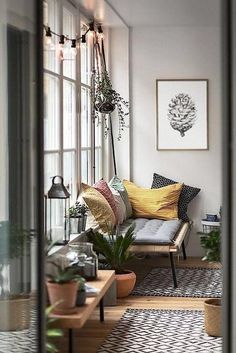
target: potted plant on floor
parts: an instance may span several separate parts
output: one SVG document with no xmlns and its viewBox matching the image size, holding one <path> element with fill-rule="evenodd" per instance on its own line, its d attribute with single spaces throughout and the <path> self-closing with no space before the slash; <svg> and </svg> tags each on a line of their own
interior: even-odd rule
<svg viewBox="0 0 236 353">
<path fill-rule="evenodd" d="M 115 274 L 117 287 L 117 297 L 120 298 L 128 296 L 132 291 L 134 287 L 136 280 L 136 274 L 132 271 L 126 270 L 126 264 L 135 257 L 129 250 L 129 248 L 133 243 L 135 239 L 134 232 L 134 226 L 131 226 L 124 235 L 120 234 L 118 230 L 115 235 L 113 232 L 107 236 L 98 232 L 89 239 L 93 242 L 95 251 L 103 256 L 103 260 L 100 261 L 105 262 L 107 269 L 115 270 Z"/>
<path fill-rule="evenodd" d="M 204 304 L 205 312 L 205 330 L 208 335 L 217 337 L 221 336 L 221 298 L 212 298 L 206 300 Z M 204 261 L 215 262 L 220 262 L 221 256 L 221 243 L 220 230 L 214 230 L 207 234 L 202 234 L 200 240 L 201 246 L 205 249 L 206 253 L 203 259 Z"/>
<path fill-rule="evenodd" d="M 30 304 L 31 302 L 29 290 L 25 290 L 21 282 L 19 288 L 15 288 L 12 291 L 11 284 L 11 275 L 12 269 L 19 268 L 22 264 L 21 260 L 29 257 L 30 251 L 30 241 L 33 234 L 33 230 L 25 230 L 10 224 L 9 221 L 2 221 L 0 224 L 0 311 L 1 315 L 0 326 L 0 331 L 15 331 L 29 328 L 30 322 Z"/>
<path fill-rule="evenodd" d="M 69 266 L 65 267 L 62 265 L 52 261 L 48 262 L 55 266 L 57 270 L 57 274 L 47 274 L 47 279 L 46 283 L 48 292 L 48 296 L 50 304 L 53 305 L 57 304 L 53 310 L 54 313 L 59 314 L 71 314 L 77 311 L 76 307 L 77 293 L 79 289 L 80 284 L 84 283 L 84 279 L 78 275 L 76 268 Z"/>
</svg>

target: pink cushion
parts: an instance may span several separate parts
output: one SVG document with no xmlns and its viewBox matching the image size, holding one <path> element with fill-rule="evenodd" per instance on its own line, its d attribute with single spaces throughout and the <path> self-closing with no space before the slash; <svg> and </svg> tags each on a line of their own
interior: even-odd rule
<svg viewBox="0 0 236 353">
<path fill-rule="evenodd" d="M 116 218 L 117 224 L 119 221 L 119 216 L 117 210 L 116 203 L 113 195 L 107 183 L 103 180 L 100 180 L 96 183 L 95 183 L 93 187 L 103 195 L 108 202 L 110 206 L 113 211 Z"/>
</svg>

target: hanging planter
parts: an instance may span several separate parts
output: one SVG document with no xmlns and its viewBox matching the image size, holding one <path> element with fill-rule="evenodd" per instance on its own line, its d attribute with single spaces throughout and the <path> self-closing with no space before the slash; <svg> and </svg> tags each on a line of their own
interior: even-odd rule
<svg viewBox="0 0 236 353">
<path fill-rule="evenodd" d="M 101 74 L 97 73 L 95 75 L 95 85 L 93 101 L 95 110 L 96 117 L 98 117 L 100 112 L 102 114 L 105 122 L 105 136 L 107 136 L 109 129 L 109 125 L 107 121 L 109 115 L 117 109 L 119 122 L 118 133 L 117 137 L 120 141 L 122 132 L 126 126 L 125 119 L 129 114 L 129 103 L 123 98 L 113 89 L 111 81 L 108 73 L 105 69 Z"/>
</svg>

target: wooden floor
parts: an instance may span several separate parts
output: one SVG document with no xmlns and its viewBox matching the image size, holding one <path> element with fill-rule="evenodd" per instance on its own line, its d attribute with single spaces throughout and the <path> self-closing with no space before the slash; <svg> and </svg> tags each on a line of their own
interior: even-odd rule
<svg viewBox="0 0 236 353">
<path fill-rule="evenodd" d="M 194 298 L 153 297 L 133 297 L 131 296 L 118 301 L 117 306 L 105 307 L 105 322 L 100 323 L 98 309 L 94 312 L 90 319 L 83 328 L 74 332 L 75 336 L 75 344 L 74 353 L 96 353 L 97 350 L 127 308 L 144 308 L 167 309 L 203 309 L 204 299 Z M 169 266 L 169 258 L 165 257 L 149 256 L 137 261 L 136 259 L 129 267 L 135 271 L 137 275 L 137 280 L 140 281 L 149 272 L 151 268 L 161 266 Z M 185 267 L 213 267 L 213 265 L 202 261 L 198 258 L 189 258 L 185 261 L 179 260 L 176 257 L 176 266 Z M 67 335 L 66 331 L 64 337 L 60 339 L 57 344 L 60 353 L 68 353 Z M 214 267 L 218 267 L 221 265 L 214 265 Z"/>
</svg>

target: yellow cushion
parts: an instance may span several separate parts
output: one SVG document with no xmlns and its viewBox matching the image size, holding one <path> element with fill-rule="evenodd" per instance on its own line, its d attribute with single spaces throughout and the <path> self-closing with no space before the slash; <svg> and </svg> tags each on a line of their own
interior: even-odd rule
<svg viewBox="0 0 236 353">
<path fill-rule="evenodd" d="M 123 182 L 126 189 L 133 209 L 133 213 L 135 217 L 154 218 L 159 218 L 164 220 L 177 219 L 178 217 L 178 202 L 181 191 L 183 184 L 178 183 L 161 188 L 157 189 L 148 189 L 139 187 L 130 181 L 124 180 Z"/>
<path fill-rule="evenodd" d="M 116 219 L 114 213 L 111 208 L 108 202 L 102 194 L 94 188 L 86 184 L 82 184 L 82 192 L 83 190 L 82 196 L 85 202 L 89 208 L 92 214 L 98 223 L 102 231 L 106 232 L 110 231 L 112 227 L 116 224 Z"/>
</svg>

